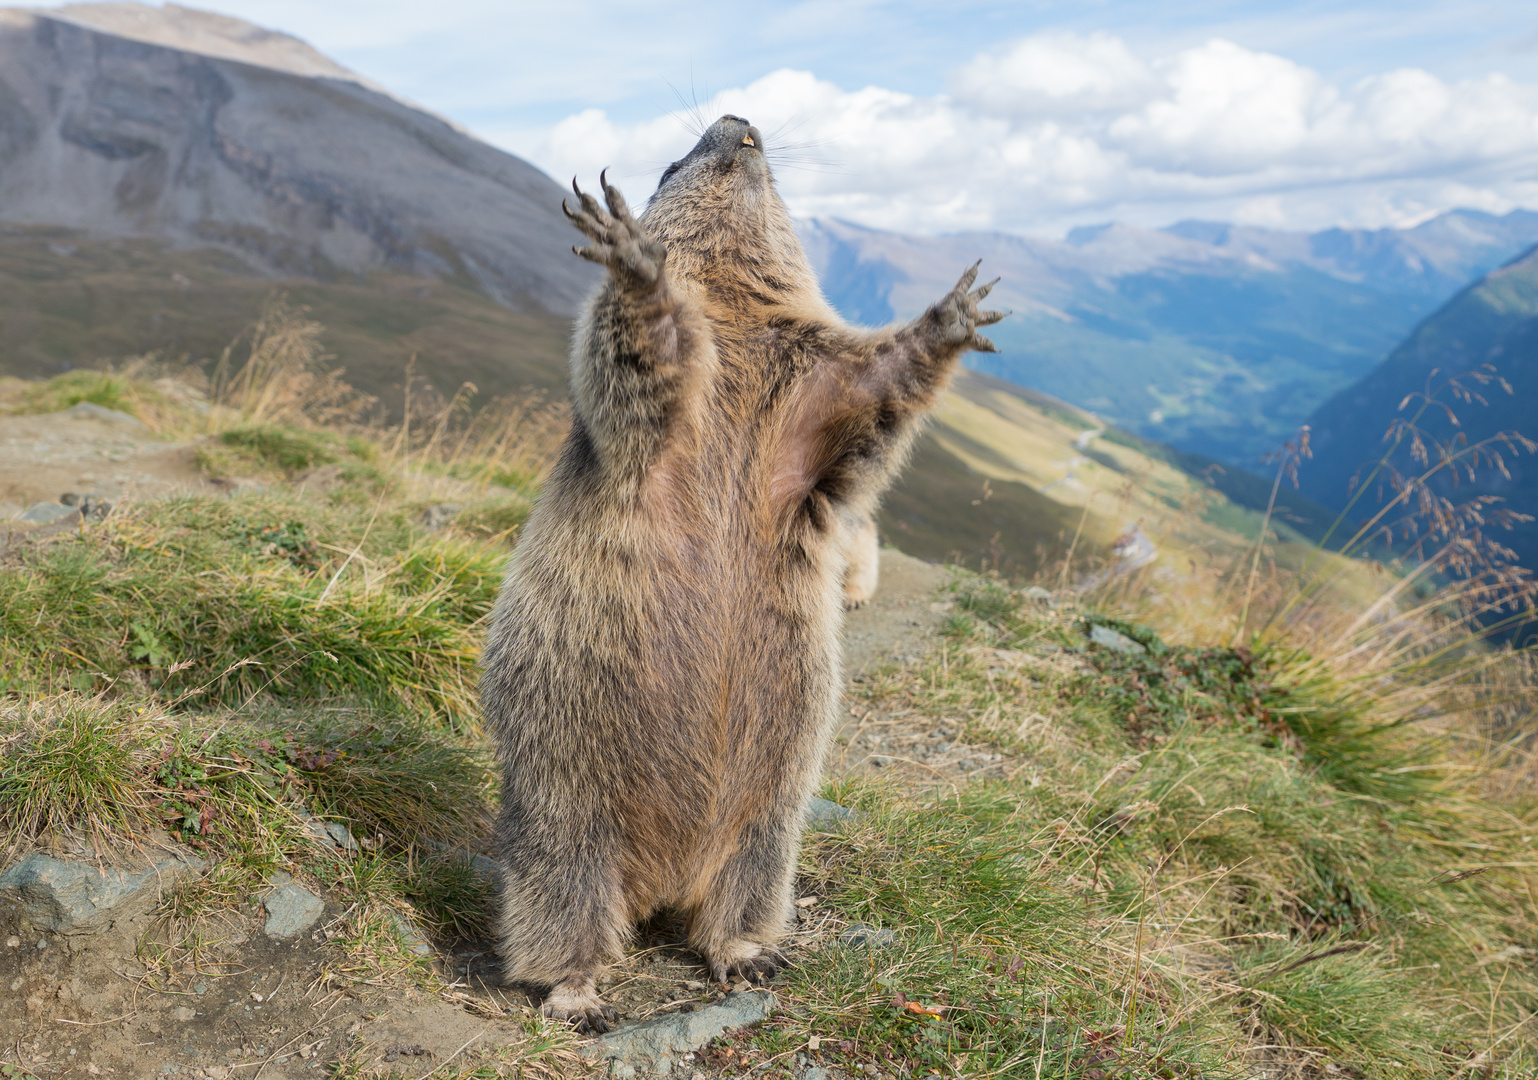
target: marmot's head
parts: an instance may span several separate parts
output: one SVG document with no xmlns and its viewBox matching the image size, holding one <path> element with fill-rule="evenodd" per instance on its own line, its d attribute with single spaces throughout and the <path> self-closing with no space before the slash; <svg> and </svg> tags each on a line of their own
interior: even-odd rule
<svg viewBox="0 0 1538 1080">
<path fill-rule="evenodd" d="M 723 116 L 705 131 L 693 149 L 683 158 L 671 164 L 662 175 L 653 202 L 660 200 L 672 201 L 687 196 L 715 195 L 726 189 L 746 188 L 754 191 L 772 185 L 772 178 L 764 156 L 764 141 L 760 131 L 743 118 L 728 114 Z"/>
<path fill-rule="evenodd" d="M 789 212 L 777 194 L 759 130 L 741 117 L 726 114 L 709 127 L 688 155 L 668 166 L 642 217 L 650 231 L 667 246 L 669 266 L 717 292 L 721 290 L 771 303 L 782 303 L 795 293 L 821 296 L 801 248 Z"/>
</svg>

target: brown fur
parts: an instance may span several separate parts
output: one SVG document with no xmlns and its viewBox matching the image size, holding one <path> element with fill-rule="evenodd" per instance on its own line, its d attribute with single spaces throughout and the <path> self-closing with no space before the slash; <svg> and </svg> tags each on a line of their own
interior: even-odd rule
<svg viewBox="0 0 1538 1080">
<path fill-rule="evenodd" d="M 840 685 L 838 640 L 847 520 L 869 515 L 962 350 L 993 347 L 974 330 L 1002 316 L 975 307 L 989 286 L 967 293 L 976 271 L 914 323 L 870 332 L 843 324 L 821 295 L 765 163 L 758 131 L 736 117 L 722 117 L 667 175 L 638 223 L 617 190 L 604 184 L 606 207 L 582 192 L 568 214 L 593 243 L 577 253 L 611 268 L 578 324 L 572 353 L 573 421 L 568 441 L 522 536 L 497 605 L 483 662 L 482 702 L 505 769 L 498 832 L 505 874 L 501 945 L 506 979 L 550 988 L 545 1014 L 603 1031 L 614 1015 L 594 986 L 636 922 L 664 905 L 686 915 L 689 939 L 716 978 L 766 979 L 783 960 L 773 946 L 785 923 L 804 806 L 819 778 Z"/>
</svg>

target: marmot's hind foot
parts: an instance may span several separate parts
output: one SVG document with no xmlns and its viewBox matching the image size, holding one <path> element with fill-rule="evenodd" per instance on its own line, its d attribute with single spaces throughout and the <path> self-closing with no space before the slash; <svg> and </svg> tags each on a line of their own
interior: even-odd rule
<svg viewBox="0 0 1538 1080">
<path fill-rule="evenodd" d="M 753 985 L 766 985 L 778 971 L 790 965 L 788 958 L 774 946 L 760 946 L 744 941 L 739 944 L 743 951 L 752 950 L 750 955 L 730 960 L 710 960 L 709 967 L 712 981 L 718 983 L 728 983 L 734 979 L 741 979 Z"/>
<path fill-rule="evenodd" d="M 553 1020 L 571 1022 L 579 1034 L 600 1035 L 607 1032 L 620 1017 L 619 1011 L 599 997 L 593 979 L 582 979 L 559 984 L 551 990 L 542 1006 L 542 1015 Z"/>
</svg>

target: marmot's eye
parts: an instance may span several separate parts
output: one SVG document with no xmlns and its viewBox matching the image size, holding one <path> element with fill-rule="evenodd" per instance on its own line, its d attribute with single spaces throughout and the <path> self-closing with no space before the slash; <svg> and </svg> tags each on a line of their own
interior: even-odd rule
<svg viewBox="0 0 1538 1080">
<path fill-rule="evenodd" d="M 742 139 L 742 144 L 749 146 L 756 146 L 755 141 L 751 135 L 745 135 Z"/>
</svg>

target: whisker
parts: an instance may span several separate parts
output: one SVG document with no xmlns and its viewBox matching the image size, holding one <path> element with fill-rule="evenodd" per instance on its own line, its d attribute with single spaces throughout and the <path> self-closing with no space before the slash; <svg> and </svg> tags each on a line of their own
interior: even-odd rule
<svg viewBox="0 0 1538 1080">
<path fill-rule="evenodd" d="M 803 126 L 811 119 L 810 114 L 804 114 L 798 118 L 789 119 L 783 122 L 773 131 L 766 135 L 766 141 L 771 142 L 791 133 Z"/>
<path fill-rule="evenodd" d="M 688 132 L 697 139 L 703 135 L 705 127 L 700 115 L 697 101 L 692 102 L 684 97 L 681 91 L 669 81 L 663 80 L 678 100 L 680 108 L 672 114 Z M 693 93 L 691 82 L 691 98 Z"/>
<path fill-rule="evenodd" d="M 836 164 L 802 163 L 796 162 L 776 162 L 774 167 L 778 170 L 783 169 L 787 170 L 842 175 L 851 175 L 851 170 L 844 166 Z"/>
</svg>

